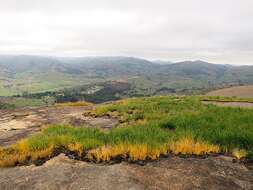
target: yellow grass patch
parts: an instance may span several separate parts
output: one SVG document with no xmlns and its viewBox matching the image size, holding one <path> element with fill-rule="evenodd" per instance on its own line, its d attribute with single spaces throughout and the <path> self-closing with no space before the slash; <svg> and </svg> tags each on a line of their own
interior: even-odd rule
<svg viewBox="0 0 253 190">
<path fill-rule="evenodd" d="M 39 159 L 49 157 L 52 155 L 54 148 L 55 147 L 51 146 L 50 147 L 43 150 L 39 150 L 34 152 L 29 152 L 25 145 L 24 147 L 24 141 L 20 142 L 12 148 L 8 149 L 1 149 L 0 152 L 0 167 L 7 167 L 14 166 L 17 164 L 23 163 L 27 160 L 30 159 L 33 161 L 35 161 Z M 17 149 L 15 148 L 19 147 L 22 149 Z"/>
<path fill-rule="evenodd" d="M 27 144 L 27 141 L 25 140 L 21 140 L 16 143 L 17 144 L 12 145 L 12 147 L 13 149 L 18 151 L 19 152 L 23 154 L 29 153 L 29 148 Z"/>
<path fill-rule="evenodd" d="M 72 102 L 60 103 L 56 103 L 55 105 L 60 107 L 71 106 L 75 107 L 76 106 L 78 107 L 81 106 L 79 107 L 84 106 L 89 106 L 94 105 L 92 103 L 84 101 L 80 101 L 78 102 Z"/>
<path fill-rule="evenodd" d="M 200 155 L 220 152 L 220 150 L 219 146 L 215 145 L 212 145 L 205 142 L 200 142 L 194 141 L 192 138 L 186 137 L 178 141 L 174 142 L 171 143 L 170 148 L 171 151 L 176 154 L 185 154 Z"/>
<path fill-rule="evenodd" d="M 137 123 L 135 124 L 144 125 L 148 123 L 147 119 L 139 119 L 135 122 Z"/>
<path fill-rule="evenodd" d="M 87 157 L 90 160 L 94 160 L 94 159 L 99 162 L 104 161 L 109 161 L 113 158 L 118 157 L 125 158 L 129 157 L 130 159 L 134 161 L 141 160 L 145 160 L 149 159 L 150 160 L 154 160 L 159 158 L 161 154 L 167 154 L 168 152 L 168 146 L 166 145 L 158 147 L 150 147 L 149 148 L 147 144 L 139 144 L 141 145 L 133 144 L 118 144 L 120 145 L 108 146 L 103 146 L 103 147 L 92 150 L 89 151 Z"/>
<path fill-rule="evenodd" d="M 67 147 L 70 151 L 77 152 L 80 157 L 83 153 L 84 151 L 84 148 L 82 144 L 80 143 L 71 143 L 73 144 L 69 144 Z"/>
<path fill-rule="evenodd" d="M 16 163 L 24 162 L 26 160 L 27 156 L 26 154 L 21 154 L 17 152 L 13 152 L 8 154 L 9 153 L 3 152 L 1 153 L 0 154 L 0 167 L 8 167 L 16 165 Z"/>
<path fill-rule="evenodd" d="M 243 149 L 235 149 L 232 151 L 232 155 L 236 157 L 238 159 L 245 158 L 247 155 L 247 151 Z"/>
<path fill-rule="evenodd" d="M 43 158 L 50 157 L 52 155 L 54 148 L 55 147 L 51 146 L 49 148 L 42 150 L 31 153 L 30 155 L 33 161 Z"/>
</svg>

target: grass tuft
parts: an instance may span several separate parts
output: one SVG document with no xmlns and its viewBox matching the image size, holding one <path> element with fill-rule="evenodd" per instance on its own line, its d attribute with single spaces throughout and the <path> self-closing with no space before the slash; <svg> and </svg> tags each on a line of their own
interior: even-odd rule
<svg viewBox="0 0 253 190">
<path fill-rule="evenodd" d="M 236 158 L 240 160 L 241 159 L 247 157 L 247 151 L 243 149 L 235 149 L 232 151 L 232 155 L 236 157 Z"/>
<path fill-rule="evenodd" d="M 176 154 L 181 154 L 200 155 L 205 155 L 213 153 L 219 153 L 220 151 L 220 147 L 216 145 L 212 145 L 208 143 L 204 142 L 200 142 L 194 141 L 192 138 L 186 137 L 179 140 L 180 141 L 172 142 L 172 144 L 170 146 L 171 151 Z"/>
</svg>

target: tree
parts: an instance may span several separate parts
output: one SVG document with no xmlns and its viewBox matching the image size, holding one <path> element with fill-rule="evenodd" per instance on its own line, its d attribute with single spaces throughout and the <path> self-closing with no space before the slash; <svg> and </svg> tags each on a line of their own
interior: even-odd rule
<svg viewBox="0 0 253 190">
<path fill-rule="evenodd" d="M 44 96 L 42 99 L 42 100 L 46 105 L 47 106 L 54 104 L 56 101 L 54 97 L 50 96 Z"/>
</svg>

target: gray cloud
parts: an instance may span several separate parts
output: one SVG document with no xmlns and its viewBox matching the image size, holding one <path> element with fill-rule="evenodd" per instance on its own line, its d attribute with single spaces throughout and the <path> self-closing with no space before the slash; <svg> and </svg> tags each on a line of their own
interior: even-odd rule
<svg viewBox="0 0 253 190">
<path fill-rule="evenodd" d="M 247 0 L 240 1 L 236 0 L 214 0 L 210 1 L 196 0 L 176 0 L 178 1 L 162 0 L 151 1 L 143 0 L 75 0 L 71 1 L 67 0 L 0 0 L 0 53 L 5 54 L 35 54 L 65 56 L 111 55 L 117 55 L 136 56 L 151 59 L 163 59 L 175 61 L 190 59 L 203 59 L 209 61 L 218 63 L 241 64 L 253 64 L 253 24 L 252 20 L 253 16 L 253 0 Z"/>
</svg>

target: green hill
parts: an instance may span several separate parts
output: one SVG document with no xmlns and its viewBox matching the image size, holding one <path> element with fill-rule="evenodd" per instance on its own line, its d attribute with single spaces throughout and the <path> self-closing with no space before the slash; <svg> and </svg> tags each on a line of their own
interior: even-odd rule
<svg viewBox="0 0 253 190">
<path fill-rule="evenodd" d="M 21 56 L 0 56 L 0 96 L 6 96 L 18 94 L 24 92 L 35 93 L 47 91 L 56 91 L 60 89 L 82 85 L 88 85 L 101 82 L 120 80 L 131 84 L 131 93 L 138 95 L 146 95 L 161 94 L 180 93 L 184 94 L 189 93 L 194 93 L 207 90 L 234 85 L 249 84 L 253 83 L 253 66 L 241 66 L 219 65 L 209 63 L 201 61 L 187 61 L 178 63 L 160 64 L 160 62 L 153 62 L 142 59 L 129 57 L 96 57 L 74 58 L 59 58 L 53 57 L 31 56 L 19 55 Z"/>
</svg>

